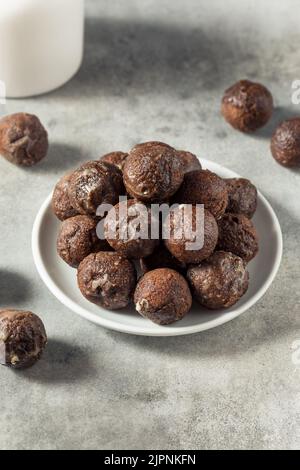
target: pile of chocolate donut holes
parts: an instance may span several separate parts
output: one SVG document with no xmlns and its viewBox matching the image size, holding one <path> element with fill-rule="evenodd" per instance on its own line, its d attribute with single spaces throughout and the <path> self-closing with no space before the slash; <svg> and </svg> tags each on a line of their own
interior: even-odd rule
<svg viewBox="0 0 300 470">
<path fill-rule="evenodd" d="M 62 222 L 57 241 L 57 250 L 62 259 L 71 266 L 78 269 L 78 284 L 82 294 L 90 301 L 110 310 L 121 309 L 133 302 L 138 313 L 160 325 L 170 324 L 184 317 L 191 308 L 192 298 L 208 309 L 226 308 L 235 304 L 247 291 L 249 280 L 247 265 L 258 253 L 258 236 L 251 220 L 257 206 L 257 190 L 249 180 L 243 178 L 223 179 L 208 170 L 202 169 L 198 157 L 187 151 L 179 151 L 162 142 L 147 142 L 135 146 L 129 153 L 113 152 L 95 161 L 88 162 L 62 178 L 55 187 L 52 203 L 54 213 Z M 31 312 L 7 308 L 0 310 L 0 363 L 16 368 L 26 367 L 38 361 L 47 343 L 46 331 L 40 318 Z M 36 165 L 48 155 L 48 134 L 38 117 L 27 113 L 17 113 L 0 118 L 0 154 L 11 163 L 25 167 Z M 264 85 L 246 80 L 240 80 L 225 91 L 221 106 L 222 115 L 233 128 L 245 133 L 255 132 L 268 123 L 273 113 L 273 97 Z M 130 226 L 140 204 L 149 206 L 153 203 L 179 203 L 168 221 L 171 229 L 169 239 L 123 238 L 120 234 Z M 274 131 L 271 141 L 271 153 L 277 162 L 286 167 L 300 166 L 300 116 L 283 121 Z M 187 250 L 188 238 L 175 238 L 176 224 L 185 203 L 193 206 L 191 222 L 193 227 L 197 204 L 204 204 L 204 243 L 200 250 Z M 120 219 L 116 238 L 110 236 L 114 220 L 110 211 L 103 220 L 105 239 L 99 238 L 97 232 L 100 217 L 96 209 L 102 204 L 113 205 L 116 213 L 121 213 L 125 203 L 128 209 L 128 217 Z M 128 196 L 128 201 L 119 202 L 119 196 Z"/>
<path fill-rule="evenodd" d="M 52 199 L 52 209 L 61 222 L 57 240 L 57 250 L 60 257 L 71 266 L 77 269 L 78 286 L 83 296 L 91 302 L 107 309 L 115 310 L 124 308 L 133 302 L 137 313 L 159 325 L 167 325 L 181 319 L 190 311 L 193 298 L 203 306 L 210 309 L 227 308 L 236 303 L 247 291 L 249 280 L 247 264 L 258 253 L 258 237 L 251 219 L 255 212 L 257 203 L 257 190 L 249 180 L 241 178 L 225 179 L 210 171 L 202 168 L 199 159 L 189 151 L 180 151 L 163 142 L 147 142 L 136 145 L 128 152 L 112 152 L 95 161 L 85 163 L 74 171 L 62 177 L 55 187 Z M 151 217 L 150 208 L 152 204 L 172 203 L 171 211 L 167 219 L 157 221 L 159 237 L 155 238 L 143 238 L 136 235 L 131 226 L 141 204 L 146 208 L 146 220 L 150 227 Z M 190 238 L 184 232 L 181 237 L 175 236 L 177 224 L 187 203 L 191 209 L 190 224 L 195 228 L 197 204 L 204 204 L 203 241 L 200 248 L 190 249 L 189 243 L 194 241 L 195 234 L 192 230 Z M 103 204 L 110 204 L 113 208 L 100 216 L 97 208 Z M 161 227 L 169 223 L 169 237 L 163 240 Z M 105 237 L 99 238 L 96 231 L 101 220 Z M 125 231 L 134 235 L 125 238 L 121 235 Z M 119 196 L 128 196 L 123 201 Z M 111 236 L 113 228 L 115 236 Z"/>
</svg>

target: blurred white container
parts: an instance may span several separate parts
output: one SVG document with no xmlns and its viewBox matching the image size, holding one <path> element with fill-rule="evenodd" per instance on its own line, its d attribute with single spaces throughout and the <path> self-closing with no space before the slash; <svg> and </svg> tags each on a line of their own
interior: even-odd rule
<svg viewBox="0 0 300 470">
<path fill-rule="evenodd" d="M 83 53 L 84 21 L 84 0 L 0 0 L 0 81 L 5 84 L 7 97 L 27 97 L 48 92 L 64 84 L 75 74 L 81 65 Z"/>
</svg>

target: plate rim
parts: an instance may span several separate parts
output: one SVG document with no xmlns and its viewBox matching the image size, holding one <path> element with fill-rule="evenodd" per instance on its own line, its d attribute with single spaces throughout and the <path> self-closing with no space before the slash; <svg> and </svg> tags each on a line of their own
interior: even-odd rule
<svg viewBox="0 0 300 470">
<path fill-rule="evenodd" d="M 260 200 L 266 207 L 272 219 L 274 225 L 277 238 L 277 249 L 275 258 L 271 272 L 267 279 L 254 295 L 243 304 L 232 312 L 225 314 L 201 324 L 172 328 L 172 326 L 162 326 L 150 324 L 153 329 L 149 328 L 149 332 L 144 326 L 127 325 L 119 323 L 114 320 L 109 320 L 89 311 L 72 300 L 62 291 L 52 279 L 43 261 L 40 248 L 40 233 L 43 220 L 50 206 L 53 192 L 49 194 L 40 207 L 34 221 L 32 231 L 31 242 L 33 258 L 35 266 L 39 275 L 46 286 L 55 297 L 65 306 L 70 310 L 84 318 L 96 324 L 115 331 L 130 334 L 146 336 L 178 336 L 197 333 L 211 329 L 222 325 L 232 320 L 248 310 L 260 300 L 269 288 L 275 278 L 281 263 L 283 248 L 283 239 L 280 224 L 277 215 L 269 202 L 262 193 L 258 189 L 258 196 Z M 200 159 L 201 163 L 208 166 L 212 164 L 216 169 L 225 170 L 231 173 L 233 177 L 242 178 L 237 173 L 213 161 L 206 159 Z"/>
</svg>

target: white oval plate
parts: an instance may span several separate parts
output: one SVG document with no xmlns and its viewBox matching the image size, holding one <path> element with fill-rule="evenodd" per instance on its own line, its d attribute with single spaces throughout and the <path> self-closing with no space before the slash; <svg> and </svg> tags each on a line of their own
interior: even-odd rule
<svg viewBox="0 0 300 470">
<path fill-rule="evenodd" d="M 262 297 L 272 282 L 278 270 L 282 254 L 282 235 L 278 220 L 271 206 L 261 193 L 258 193 L 258 207 L 253 220 L 258 232 L 260 249 L 258 255 L 248 266 L 250 274 L 250 283 L 248 291 L 240 301 L 231 308 L 212 311 L 206 309 L 195 303 L 191 311 L 184 319 L 169 326 L 159 326 L 142 317 L 132 308 L 115 311 L 108 311 L 87 301 L 81 294 L 77 286 L 76 271 L 63 262 L 56 253 L 56 240 L 59 226 L 59 222 L 53 214 L 51 208 L 51 194 L 43 203 L 35 219 L 32 235 L 32 247 L 34 260 L 38 271 L 43 281 L 56 298 L 71 310 L 90 321 L 110 329 L 131 334 L 153 336 L 170 336 L 190 334 L 210 329 L 230 321 L 250 308 Z M 201 159 L 204 168 L 208 169 L 226 178 L 239 177 L 235 173 L 213 162 Z"/>
</svg>

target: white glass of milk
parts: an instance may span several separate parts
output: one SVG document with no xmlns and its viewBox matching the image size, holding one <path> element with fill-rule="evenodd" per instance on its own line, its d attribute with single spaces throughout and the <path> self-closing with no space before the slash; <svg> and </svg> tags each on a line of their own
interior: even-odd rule
<svg viewBox="0 0 300 470">
<path fill-rule="evenodd" d="M 81 65 L 83 53 L 84 21 L 84 0 L 0 0 L 0 82 L 6 90 L 6 96 L 15 98 L 32 96 L 50 91 L 64 84 L 75 74 Z"/>
</svg>

